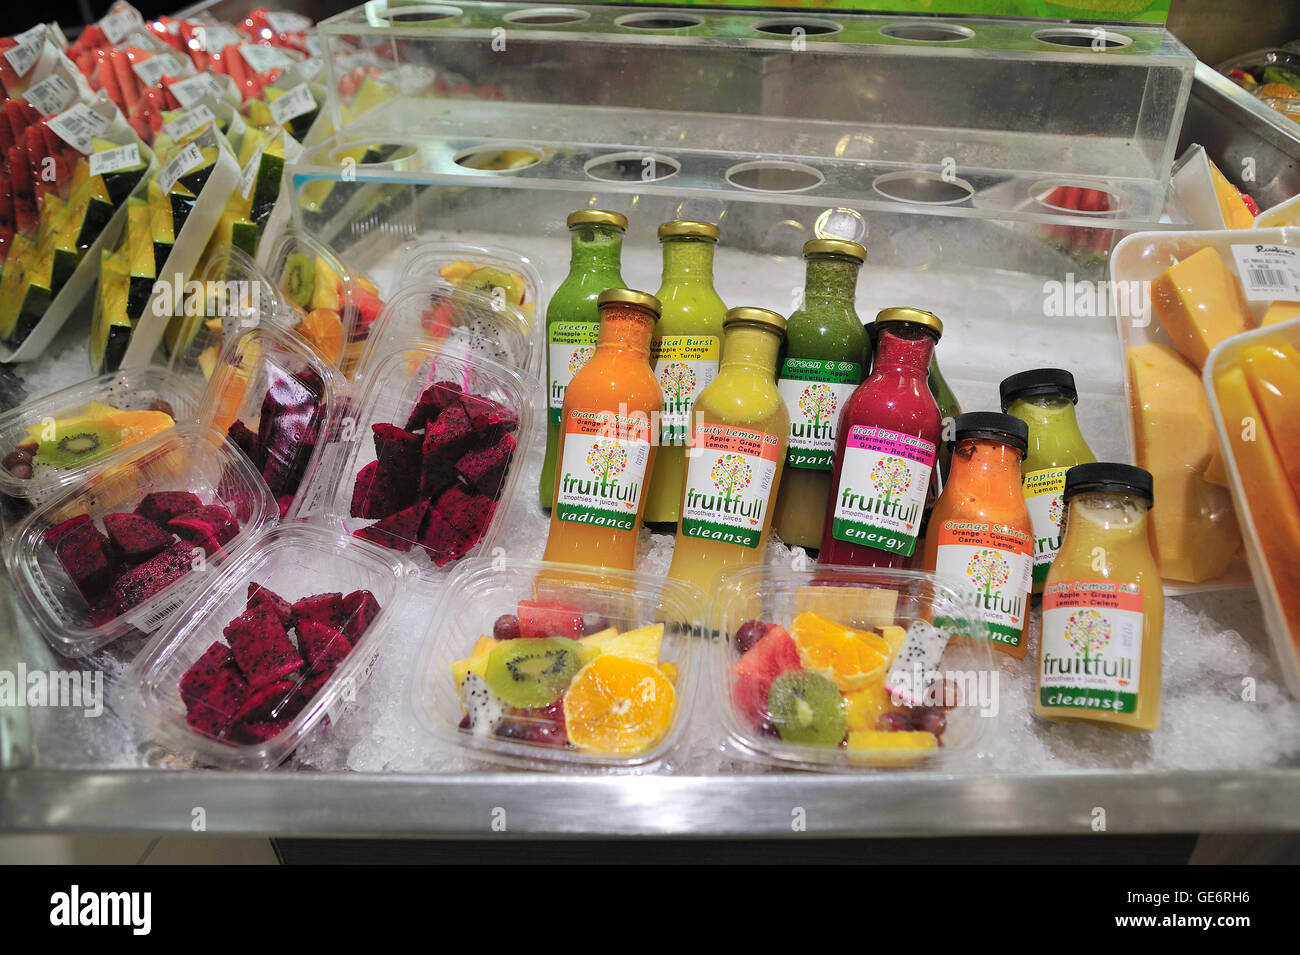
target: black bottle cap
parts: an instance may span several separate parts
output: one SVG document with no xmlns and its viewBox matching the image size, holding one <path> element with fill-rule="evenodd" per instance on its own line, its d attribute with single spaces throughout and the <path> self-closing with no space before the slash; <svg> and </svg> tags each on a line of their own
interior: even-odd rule
<svg viewBox="0 0 1300 955">
<path fill-rule="evenodd" d="M 1067 370 L 1055 368 L 1041 368 L 1024 371 L 1007 377 L 999 384 L 1002 409 L 1005 411 L 1015 399 L 1047 395 L 1064 395 L 1077 405 L 1078 395 L 1073 375 Z"/>
<path fill-rule="evenodd" d="M 1151 474 L 1144 469 L 1128 464 L 1108 462 L 1096 462 L 1073 466 L 1066 472 L 1063 496 L 1067 501 L 1074 495 L 1093 492 L 1129 494 L 1144 498 L 1149 503 L 1153 503 L 1153 483 Z"/>
<path fill-rule="evenodd" d="M 1022 452 L 1027 449 L 1028 437 L 1028 425 L 1022 420 L 1013 416 L 996 412 L 969 412 L 954 417 L 955 442 L 967 438 L 976 438 L 997 441 L 1016 448 Z"/>
</svg>

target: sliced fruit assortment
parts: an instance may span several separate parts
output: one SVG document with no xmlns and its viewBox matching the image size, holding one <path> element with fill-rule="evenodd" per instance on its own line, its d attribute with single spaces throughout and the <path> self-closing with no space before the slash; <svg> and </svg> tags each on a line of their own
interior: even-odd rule
<svg viewBox="0 0 1300 955">
<path fill-rule="evenodd" d="M 482 538 L 492 520 L 516 446 L 512 433 L 519 424 L 514 412 L 487 397 L 467 392 L 456 382 L 440 380 L 423 391 L 402 427 L 387 423 L 372 424 L 376 460 L 364 466 L 355 479 L 349 515 L 377 521 L 354 532 L 356 536 L 388 548 L 409 552 L 417 544 L 439 568 L 469 553 Z"/>
<path fill-rule="evenodd" d="M 674 663 L 660 660 L 663 624 L 655 624 L 620 632 L 602 616 L 573 606 L 520 600 L 515 614 L 502 615 L 494 624 L 492 636 L 480 636 L 469 656 L 451 664 L 451 677 L 461 698 L 464 714 L 458 728 L 476 737 L 514 740 L 552 748 L 570 748 L 601 756 L 632 756 L 649 750 L 670 728 L 677 703 L 675 685 L 678 674 Z"/>
<path fill-rule="evenodd" d="M 152 598 L 194 570 L 197 548 L 210 558 L 237 537 L 240 528 L 239 519 L 220 503 L 203 504 L 198 496 L 188 491 L 159 491 L 145 495 L 133 512 L 108 513 L 102 518 L 103 530 L 84 512 L 47 529 L 43 537 L 89 607 L 89 616 L 94 626 L 104 625 Z"/>
<path fill-rule="evenodd" d="M 224 642 L 214 641 L 180 679 L 178 689 L 187 711 L 186 723 L 195 733 L 237 746 L 263 743 L 281 734 L 333 676 L 339 664 L 348 657 L 382 609 L 369 590 L 314 594 L 292 603 L 257 582 L 248 583 L 246 609 L 223 629 Z"/>
<path fill-rule="evenodd" d="M 350 374 L 354 371 L 369 336 L 370 330 L 383 308 L 377 287 L 364 277 L 353 277 L 346 281 L 324 254 L 306 251 L 292 251 L 285 257 L 278 280 L 280 289 L 286 300 L 295 307 L 299 315 L 295 330 L 326 360 Z"/>
<path fill-rule="evenodd" d="M 731 644 L 740 656 L 730 667 L 732 707 L 755 735 L 808 746 L 835 747 L 877 755 L 884 753 L 904 759 L 920 758 L 941 746 L 947 723 L 945 713 L 958 703 L 955 684 L 932 681 L 948 643 L 948 635 L 924 621 L 915 621 L 906 629 L 890 624 L 871 630 L 860 629 L 811 611 L 795 616 L 789 628 L 755 619 L 742 623 L 731 636 Z"/>
<path fill-rule="evenodd" d="M 1096 227 L 1057 225 L 1040 226 L 1039 232 L 1049 242 L 1070 255 L 1086 259 L 1099 259 L 1107 256 L 1115 240 L 1114 230 Z M 1076 211 L 1091 214 L 1104 222 L 1105 215 L 1113 210 L 1112 197 L 1107 191 L 1074 186 L 1056 186 L 1039 199 L 1049 212 L 1065 212 Z"/>
<path fill-rule="evenodd" d="M 142 410 L 127 410 L 97 401 L 87 402 L 78 414 L 42 422 L 26 429 L 27 437 L 9 452 L 0 463 L 13 476 L 22 480 L 30 479 L 43 468 L 66 470 L 94 462 L 111 452 L 143 440 L 174 425 L 174 413 L 168 402 L 158 399 Z"/>
</svg>

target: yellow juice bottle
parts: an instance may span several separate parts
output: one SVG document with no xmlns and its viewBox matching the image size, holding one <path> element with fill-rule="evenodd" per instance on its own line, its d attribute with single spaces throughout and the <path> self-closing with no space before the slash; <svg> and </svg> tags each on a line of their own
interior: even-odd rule
<svg viewBox="0 0 1300 955">
<path fill-rule="evenodd" d="M 708 592 L 715 575 L 721 570 L 755 563 L 763 559 L 785 457 L 789 423 L 787 411 L 775 381 L 775 367 L 786 321 L 779 314 L 760 308 L 742 307 L 729 310 L 725 319 L 722 357 L 718 376 L 696 399 L 691 446 L 685 457 L 681 511 L 669 577 Z"/>
<path fill-rule="evenodd" d="M 1135 732 L 1155 731 L 1159 723 L 1163 597 L 1161 578 L 1148 542 L 1148 511 L 1153 502 L 1151 474 L 1126 464 L 1090 463 L 1073 467 L 1067 472 L 1063 494 L 1067 505 L 1065 535 L 1046 580 L 1043 595 L 1042 635 L 1039 644 L 1035 714 L 1044 719 L 1091 721 Z"/>
<path fill-rule="evenodd" d="M 598 296 L 600 327 L 595 352 L 569 382 L 563 400 L 551 522 L 543 559 L 623 570 L 634 570 L 638 534 L 642 524 L 646 479 L 652 467 L 655 449 L 651 441 L 651 423 L 662 408 L 662 394 L 649 364 L 650 345 L 661 303 L 648 293 L 619 288 L 606 290 Z"/>
</svg>

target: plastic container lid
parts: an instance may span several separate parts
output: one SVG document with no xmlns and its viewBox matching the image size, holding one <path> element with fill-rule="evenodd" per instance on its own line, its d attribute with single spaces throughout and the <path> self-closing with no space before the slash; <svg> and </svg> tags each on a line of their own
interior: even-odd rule
<svg viewBox="0 0 1300 955">
<path fill-rule="evenodd" d="M 268 769 L 282 762 L 316 728 L 335 720 L 373 669 L 406 598 L 405 576 L 413 569 L 401 556 L 323 527 L 292 523 L 261 531 L 246 550 L 215 575 L 190 600 L 165 633 L 159 634 L 130 665 L 121 681 L 128 706 L 139 722 L 177 752 L 204 764 Z M 291 605 L 304 598 L 323 594 L 322 611 L 343 610 L 338 622 L 350 649 L 326 631 L 314 627 L 308 644 L 295 626 L 292 640 L 299 655 L 308 647 L 336 663 L 322 666 L 313 674 L 307 665 L 270 686 L 254 709 L 265 710 L 267 719 L 248 719 L 239 742 L 208 737 L 187 726 L 187 706 L 178 688 L 183 676 L 214 643 L 230 644 L 223 630 L 248 607 L 252 587 L 265 588 Z M 369 591 L 379 609 L 365 626 L 369 611 L 347 597 L 358 591 Z M 222 700 L 213 707 L 195 712 L 221 721 L 233 715 Z M 275 718 L 287 708 L 297 711 L 292 717 Z M 243 735 L 260 729 L 265 739 Z"/>
<path fill-rule="evenodd" d="M 1022 420 L 1010 415 L 994 412 L 968 412 L 954 417 L 954 443 L 969 438 L 975 438 L 996 441 L 1018 449 L 1023 452 L 1027 449 L 1028 439 L 1028 425 Z"/>
<path fill-rule="evenodd" d="M 1132 494 L 1146 499 L 1149 503 L 1153 501 L 1153 484 L 1152 475 L 1144 469 L 1123 463 L 1097 462 L 1075 465 L 1066 472 L 1063 496 L 1065 500 L 1082 493 L 1109 493 Z"/>
<path fill-rule="evenodd" d="M 694 694 L 693 654 L 698 648 L 689 628 L 701 613 L 690 589 L 659 576 L 529 560 L 468 560 L 450 577 L 430 624 L 412 681 L 412 699 L 421 724 L 432 736 L 461 745 L 491 762 L 527 768 L 585 772 L 650 772 L 670 767 L 669 761 L 690 717 Z M 497 723 L 490 683 L 485 676 L 491 651 L 480 638 L 491 637 L 498 617 L 515 614 L 524 636 L 548 631 L 588 637 L 588 642 L 561 637 L 560 650 L 575 648 L 574 672 L 541 692 L 567 700 L 563 732 L 534 707 L 525 713 L 513 710 Z M 467 714 L 453 672 L 478 674 L 483 683 L 475 688 L 485 719 L 478 728 L 460 728 Z M 602 714 L 617 716 L 644 706 L 621 730 L 601 739 Z M 594 698 L 585 692 L 607 666 L 611 678 Z M 488 655 L 453 667 L 471 658 L 476 644 Z M 576 735 L 583 746 L 556 745 Z M 633 690 L 622 699 L 617 693 L 620 684 Z M 662 636 L 642 629 L 662 624 Z M 670 687 L 672 696 L 666 706 L 661 704 Z M 621 743 L 627 751 L 608 751 Z M 523 646 L 512 639 L 501 644 Z M 592 671 L 593 661 L 605 661 Z"/>
<path fill-rule="evenodd" d="M 1001 406 L 1004 413 L 1014 400 L 1049 395 L 1064 395 L 1077 405 L 1078 396 L 1074 378 L 1069 371 L 1057 368 L 1040 368 L 1021 372 L 1007 377 L 999 385 Z"/>
</svg>

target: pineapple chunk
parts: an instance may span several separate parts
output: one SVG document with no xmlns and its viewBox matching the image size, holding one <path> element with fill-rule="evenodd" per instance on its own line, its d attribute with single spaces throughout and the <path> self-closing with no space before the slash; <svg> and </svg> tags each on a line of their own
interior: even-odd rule
<svg viewBox="0 0 1300 955">
<path fill-rule="evenodd" d="M 1237 279 L 1214 247 L 1205 247 L 1168 269 L 1157 278 L 1151 288 L 1152 307 L 1178 350 L 1199 372 L 1211 350 L 1221 341 L 1248 328 L 1251 323 L 1249 308 Z"/>
</svg>

